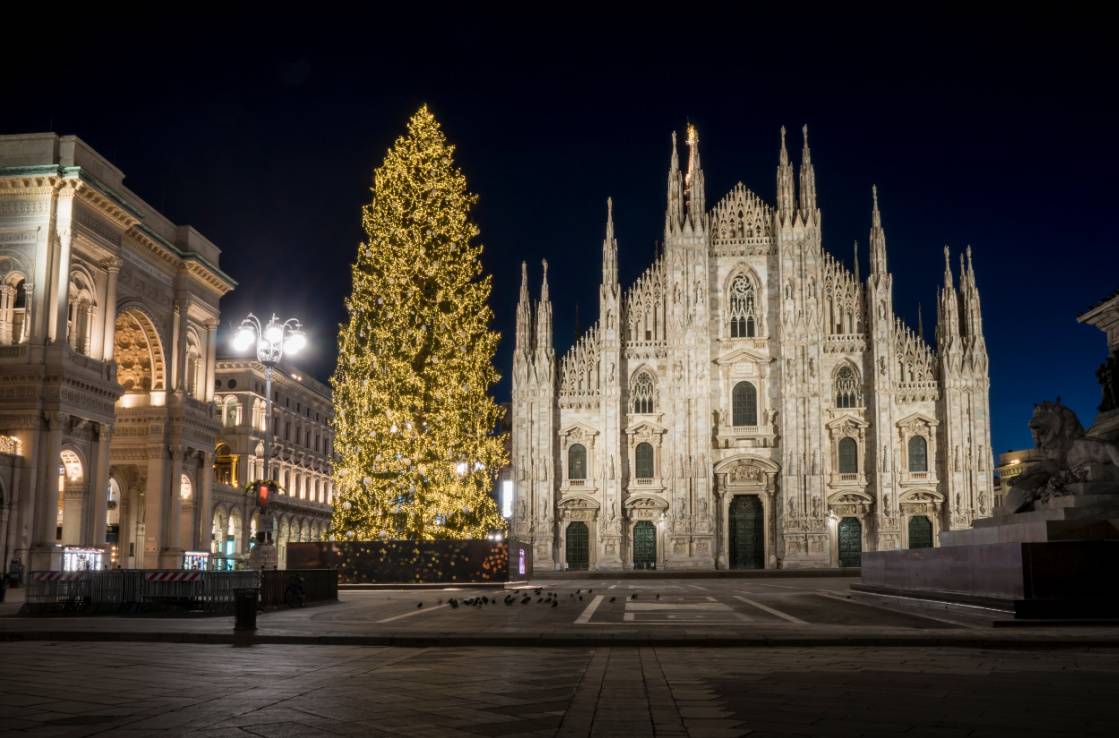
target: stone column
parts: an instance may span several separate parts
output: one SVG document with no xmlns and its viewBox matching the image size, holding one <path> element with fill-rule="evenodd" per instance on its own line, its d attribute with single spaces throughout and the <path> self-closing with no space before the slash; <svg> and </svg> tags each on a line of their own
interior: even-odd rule
<svg viewBox="0 0 1119 738">
<path fill-rule="evenodd" d="M 183 551 L 180 541 L 180 535 L 182 511 L 181 483 L 184 455 L 184 450 L 180 445 L 171 448 L 170 464 L 168 466 L 168 478 L 163 488 L 163 500 L 164 508 L 161 516 L 162 526 L 162 539 L 160 549 L 160 567 L 174 569 L 181 568 Z"/>
<path fill-rule="evenodd" d="M 168 368 L 167 389 L 169 393 L 179 389 L 181 380 L 180 359 L 183 352 L 179 344 L 185 340 L 182 328 L 182 321 L 183 313 L 181 301 L 177 299 L 173 302 L 172 319 L 172 333 L 169 358 L 171 363 Z"/>
<path fill-rule="evenodd" d="M 38 464 L 36 485 L 32 491 L 34 510 L 31 559 L 31 568 L 37 570 L 60 569 L 61 561 L 56 544 L 58 486 L 58 473 L 63 433 L 68 416 L 57 412 L 46 413 L 46 423 L 40 434 Z"/>
<path fill-rule="evenodd" d="M 30 342 L 42 346 L 48 336 L 49 318 L 51 313 L 50 298 L 50 287 L 52 279 L 51 267 L 55 259 L 55 241 L 53 228 L 40 228 L 37 235 L 35 267 L 34 276 L 29 281 L 41 287 L 34 295 L 25 281 L 29 314 L 26 322 L 31 323 L 28 329 Z"/>
<path fill-rule="evenodd" d="M 98 423 L 93 426 L 93 440 L 91 444 L 88 507 L 85 515 L 86 523 L 82 538 L 82 544 L 107 548 L 105 537 L 109 475 L 109 464 L 110 428 L 107 424 Z"/>
<path fill-rule="evenodd" d="M 166 447 L 160 445 L 149 449 L 147 478 L 143 494 L 143 514 L 139 519 L 143 526 L 143 538 L 137 541 L 137 549 L 138 568 L 153 568 L 161 565 L 160 552 L 164 546 L 164 512 L 167 505 L 164 492 L 169 486 L 168 472 L 169 468 Z"/>
<path fill-rule="evenodd" d="M 204 450 L 200 455 L 200 467 L 197 477 L 197 503 L 199 524 L 197 545 L 199 550 L 211 550 L 210 537 L 213 525 L 213 454 Z"/>
<path fill-rule="evenodd" d="M 14 315 L 13 308 L 15 297 L 15 288 L 9 285 L 5 284 L 0 286 L 0 345 L 11 345 L 13 342 L 13 323 Z"/>
<path fill-rule="evenodd" d="M 205 387 L 202 395 L 206 402 L 212 402 L 215 389 L 216 355 L 217 329 L 217 322 L 211 321 L 206 324 L 206 328 Z"/>
<path fill-rule="evenodd" d="M 24 319 L 20 330 L 20 334 L 13 336 L 15 343 L 22 343 L 30 341 L 32 325 L 32 321 L 35 314 L 32 308 L 34 297 L 34 285 L 29 281 L 25 281 L 24 286 L 25 298 Z"/>
<path fill-rule="evenodd" d="M 103 311 L 104 315 L 103 330 L 102 359 L 108 363 L 113 360 L 115 345 L 115 328 L 118 278 L 123 261 L 119 259 L 111 259 L 104 264 L 107 274 L 107 280 L 105 304 Z"/>
<path fill-rule="evenodd" d="M 55 252 L 57 256 L 57 267 L 52 275 L 55 282 L 53 286 L 53 303 L 51 307 L 49 336 L 54 343 L 68 343 L 67 325 L 69 306 L 69 296 L 72 234 L 69 226 L 69 216 L 65 220 L 66 226 L 58 228 L 57 235 L 58 244 Z M 61 201 L 59 206 L 60 212 L 63 206 Z"/>
</svg>

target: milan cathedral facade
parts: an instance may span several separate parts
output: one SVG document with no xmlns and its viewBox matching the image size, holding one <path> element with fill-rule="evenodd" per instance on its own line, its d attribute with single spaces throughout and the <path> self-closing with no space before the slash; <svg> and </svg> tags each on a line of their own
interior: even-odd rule
<svg viewBox="0 0 1119 738">
<path fill-rule="evenodd" d="M 934 348 L 895 315 L 883 223 L 874 192 L 869 239 L 869 272 L 860 278 L 857 246 L 853 272 L 821 246 L 821 218 L 806 131 L 799 171 L 789 162 L 783 128 L 773 208 L 740 184 L 708 210 L 697 133 L 688 129 L 688 166 L 681 170 L 673 136 L 662 253 L 626 291 L 619 283 L 613 213 L 608 203 L 597 321 L 558 362 L 555 356 L 546 262 L 538 301 L 531 300 L 523 265 L 513 371 L 513 537 L 532 545 L 535 569 L 699 569 L 855 566 L 862 551 L 935 546 L 940 531 L 964 527 L 992 512 L 987 356 L 970 250 L 961 255 L 957 287 L 946 247 Z"/>
</svg>

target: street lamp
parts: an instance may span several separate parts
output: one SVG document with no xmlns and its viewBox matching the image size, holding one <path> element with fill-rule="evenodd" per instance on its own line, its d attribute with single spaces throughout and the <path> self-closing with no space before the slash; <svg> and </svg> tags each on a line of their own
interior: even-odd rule
<svg viewBox="0 0 1119 738">
<path fill-rule="evenodd" d="M 271 478 L 272 404 L 272 370 L 287 355 L 295 355 L 305 347 L 307 342 L 301 322 L 294 317 L 280 322 L 275 313 L 265 325 L 251 312 L 242 321 L 233 339 L 234 351 L 241 352 L 255 346 L 257 360 L 265 367 L 265 406 L 264 477 Z M 265 524 L 265 516 L 262 514 L 262 530 Z M 266 531 L 271 532 L 270 524 Z"/>
</svg>

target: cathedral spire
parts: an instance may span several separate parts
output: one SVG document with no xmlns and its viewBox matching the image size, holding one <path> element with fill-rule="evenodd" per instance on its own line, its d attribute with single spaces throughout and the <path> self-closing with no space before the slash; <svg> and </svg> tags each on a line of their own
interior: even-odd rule
<svg viewBox="0 0 1119 738">
<path fill-rule="evenodd" d="M 683 195 L 681 185 L 681 177 L 676 136 L 675 130 L 672 134 L 672 145 L 670 165 L 670 170 L 668 174 L 667 193 L 666 228 L 666 233 L 679 228 L 682 223 L 684 215 L 683 206 Z"/>
<path fill-rule="evenodd" d="M 887 267 L 885 234 L 882 226 L 881 215 L 879 208 L 876 186 L 872 186 L 872 197 L 873 201 L 872 212 L 872 222 L 869 239 L 870 245 L 870 263 L 872 276 L 879 276 L 884 274 L 888 271 Z"/>
<path fill-rule="evenodd" d="M 705 192 L 704 177 L 700 161 L 699 140 L 698 131 L 694 124 L 687 124 L 687 143 L 689 150 L 688 170 L 685 178 L 687 199 L 687 207 L 688 217 L 693 229 L 701 229 L 705 221 Z"/>
<path fill-rule="evenodd" d="M 536 352 L 538 360 L 542 357 L 548 356 L 553 352 L 552 343 L 552 307 L 550 301 L 548 281 L 548 263 L 546 259 L 542 261 L 543 273 L 541 291 L 536 313 Z"/>
<path fill-rule="evenodd" d="M 957 295 L 953 280 L 949 247 L 945 244 L 944 251 L 945 268 L 944 279 L 944 285 L 940 291 L 938 306 L 938 313 L 937 334 L 938 350 L 942 353 L 951 348 L 959 336 L 959 316 Z"/>
<path fill-rule="evenodd" d="M 853 247 L 853 256 L 854 278 L 857 285 L 860 281 L 860 266 L 858 242 L 855 239 Z"/>
<path fill-rule="evenodd" d="M 816 189 L 814 169 L 812 164 L 808 138 L 808 128 L 805 124 L 802 129 L 803 137 L 802 159 L 798 184 L 800 199 L 800 208 L 802 220 L 812 220 L 817 209 L 816 200 Z"/>
<path fill-rule="evenodd" d="M 919 301 L 917 308 L 917 320 L 918 336 L 923 340 L 924 336 L 923 323 L 922 306 Z"/>
<path fill-rule="evenodd" d="M 782 221 L 786 221 L 791 218 L 795 208 L 795 196 L 792 167 L 789 161 L 786 145 L 786 129 L 782 126 L 780 130 L 781 140 L 776 180 L 777 188 L 777 216 Z"/>
<path fill-rule="evenodd" d="M 526 355 L 531 352 L 532 316 L 532 308 L 528 288 L 527 263 L 522 261 L 520 292 L 516 315 L 515 344 L 515 355 Z"/>
<path fill-rule="evenodd" d="M 982 341 L 983 332 L 982 327 L 980 300 L 975 278 L 971 249 L 970 245 L 965 248 L 966 260 L 966 277 L 961 275 L 960 291 L 962 304 L 962 314 L 964 331 L 967 336 Z"/>
<path fill-rule="evenodd" d="M 607 202 L 607 220 L 605 237 L 603 243 L 603 274 L 602 278 L 603 284 L 612 284 L 618 281 L 617 267 L 618 249 L 615 234 L 613 217 L 612 198 L 608 197 Z"/>
</svg>

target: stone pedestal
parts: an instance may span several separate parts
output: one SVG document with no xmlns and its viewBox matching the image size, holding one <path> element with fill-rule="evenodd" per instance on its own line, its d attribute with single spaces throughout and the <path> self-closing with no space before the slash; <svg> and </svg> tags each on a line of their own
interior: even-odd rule
<svg viewBox="0 0 1119 738">
<path fill-rule="evenodd" d="M 249 568 L 257 570 L 262 569 L 278 569 L 278 553 L 275 546 L 270 542 L 264 543 L 259 543 L 255 546 L 250 554 L 248 561 Z"/>
<path fill-rule="evenodd" d="M 1054 498 L 1032 511 L 977 520 L 971 529 L 941 532 L 939 548 L 863 553 L 860 582 L 851 587 L 859 591 L 977 605 L 1008 611 L 1018 618 L 1119 618 L 1119 494 L 1093 494 L 1088 482 L 1082 494 Z"/>
</svg>

